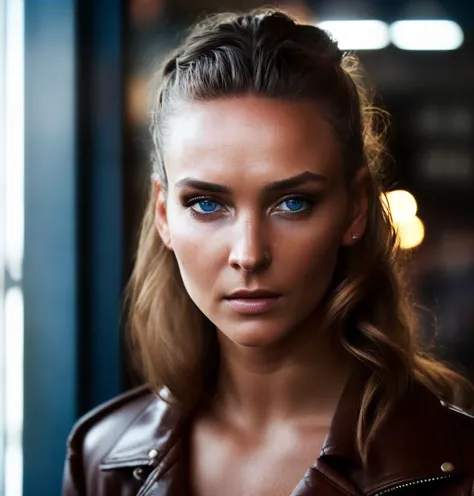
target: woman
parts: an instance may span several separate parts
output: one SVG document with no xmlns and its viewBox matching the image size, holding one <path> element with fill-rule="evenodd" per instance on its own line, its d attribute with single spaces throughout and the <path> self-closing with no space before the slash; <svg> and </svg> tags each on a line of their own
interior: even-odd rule
<svg viewBox="0 0 474 496">
<path fill-rule="evenodd" d="M 150 201 L 143 223 L 134 273 L 130 285 L 130 324 L 133 343 L 147 386 L 121 396 L 83 418 L 71 433 L 64 483 L 65 495 L 243 495 L 274 496 L 415 494 L 450 495 L 471 494 L 474 476 L 474 421 L 454 404 L 469 406 L 470 385 L 461 377 L 423 352 L 417 338 L 414 308 L 403 272 L 403 262 L 379 184 L 383 148 L 366 95 L 361 87 L 356 58 L 342 54 L 327 34 L 314 26 L 299 25 L 280 11 L 265 11 L 242 15 L 214 16 L 196 26 L 180 48 L 164 64 L 151 118 L 155 150 Z"/>
</svg>

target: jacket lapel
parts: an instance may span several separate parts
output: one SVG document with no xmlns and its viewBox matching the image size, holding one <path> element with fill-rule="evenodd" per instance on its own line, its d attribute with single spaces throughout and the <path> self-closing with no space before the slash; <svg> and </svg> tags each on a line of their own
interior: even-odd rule
<svg viewBox="0 0 474 496">
<path fill-rule="evenodd" d="M 179 414 L 166 403 L 153 397 L 149 404 L 134 420 L 100 465 L 100 469 L 109 470 L 124 467 L 147 466 L 154 465 L 156 459 L 160 459 L 160 454 L 164 453 L 180 420 Z"/>
</svg>

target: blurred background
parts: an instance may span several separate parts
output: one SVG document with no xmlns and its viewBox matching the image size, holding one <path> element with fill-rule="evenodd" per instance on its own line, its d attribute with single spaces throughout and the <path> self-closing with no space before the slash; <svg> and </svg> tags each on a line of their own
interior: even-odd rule
<svg viewBox="0 0 474 496">
<path fill-rule="evenodd" d="M 7 496 L 60 494 L 66 438 L 75 420 L 86 411 L 134 385 L 123 351 L 122 291 L 132 266 L 138 226 L 148 192 L 150 143 L 147 124 L 147 95 L 150 78 L 164 54 L 178 43 L 186 27 L 207 13 L 225 10 L 245 10 L 262 4 L 281 7 L 304 22 L 317 24 L 332 32 L 342 48 L 357 51 L 377 92 L 377 104 L 393 115 L 388 147 L 396 167 L 392 173 L 390 201 L 404 248 L 412 253 L 412 274 L 419 302 L 424 308 L 422 323 L 424 335 L 439 357 L 451 361 L 457 369 L 474 379 L 474 234 L 473 211 L 474 163 L 474 3 L 463 0 L 359 0 L 304 0 L 264 2 L 245 0 L 0 0 L 0 494 Z"/>
</svg>

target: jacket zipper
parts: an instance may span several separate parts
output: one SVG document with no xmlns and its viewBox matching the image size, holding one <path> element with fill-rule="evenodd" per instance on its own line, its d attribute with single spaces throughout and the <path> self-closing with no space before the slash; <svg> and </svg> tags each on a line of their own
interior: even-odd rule
<svg viewBox="0 0 474 496">
<path fill-rule="evenodd" d="M 381 496 L 392 492 L 397 490 L 402 489 L 421 484 L 442 480 L 452 477 L 452 475 L 445 475 L 443 476 L 435 477 L 431 478 L 423 479 L 412 481 L 406 483 L 393 486 L 375 494 L 374 496 Z"/>
</svg>

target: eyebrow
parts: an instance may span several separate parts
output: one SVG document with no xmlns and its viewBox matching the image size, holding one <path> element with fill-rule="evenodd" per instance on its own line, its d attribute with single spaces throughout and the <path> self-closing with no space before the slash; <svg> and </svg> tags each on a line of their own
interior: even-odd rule
<svg viewBox="0 0 474 496">
<path fill-rule="evenodd" d="M 327 178 L 325 176 L 307 171 L 295 176 L 278 181 L 266 184 L 263 188 L 268 191 L 280 191 L 285 190 L 306 184 L 312 182 L 327 182 Z M 201 190 L 217 193 L 231 194 L 231 190 L 229 187 L 214 183 L 212 183 L 187 177 L 180 180 L 176 183 L 176 188 L 190 187 Z"/>
</svg>

